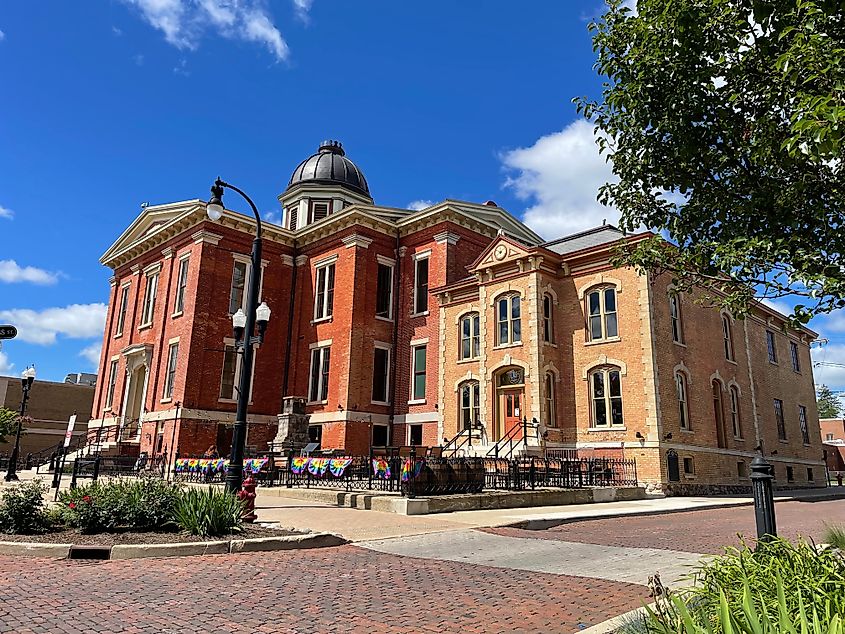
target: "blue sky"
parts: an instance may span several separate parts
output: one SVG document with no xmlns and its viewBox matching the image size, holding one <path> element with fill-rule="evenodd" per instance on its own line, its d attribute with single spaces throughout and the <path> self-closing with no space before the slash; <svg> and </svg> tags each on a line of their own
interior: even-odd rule
<svg viewBox="0 0 845 634">
<path fill-rule="evenodd" d="M 293 168 L 325 138 L 339 139 L 367 177 L 376 203 L 404 207 L 448 197 L 477 201 L 493 199 L 549 238 L 617 218 L 595 202 L 595 190 L 610 174 L 591 142 L 591 127 L 578 119 L 570 99 L 599 92 L 586 22 L 601 11 L 601 1 L 532 2 L 531 10 L 509 1 L 342 2 L 337 0 L 109 0 L 85 2 L 7 0 L 0 9 L 0 320 L 17 323 L 22 334 L 0 350 L 0 374 L 16 374 L 34 362 L 42 379 L 61 380 L 67 372 L 95 370 L 111 274 L 97 260 L 138 213 L 142 202 L 158 203 L 207 196 L 210 184 L 218 174 L 245 189 L 272 220 L 280 217 L 276 196 L 283 190 Z M 829 341 L 824 359 L 835 362 L 845 349 L 845 317 L 822 319 Z M 845 388 L 845 371 L 829 368 L 823 379 Z"/>
</svg>

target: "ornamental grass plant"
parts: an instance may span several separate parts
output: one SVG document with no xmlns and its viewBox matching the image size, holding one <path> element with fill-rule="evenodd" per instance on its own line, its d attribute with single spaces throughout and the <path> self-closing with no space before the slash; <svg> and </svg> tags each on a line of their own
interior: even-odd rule
<svg viewBox="0 0 845 634">
<path fill-rule="evenodd" d="M 182 530 L 190 534 L 204 537 L 211 536 L 220 536 L 240 532 L 244 510 L 244 503 L 234 495 L 222 489 L 211 487 L 203 489 L 195 488 L 189 488 L 181 492 L 175 508 L 175 519 Z"/>
<path fill-rule="evenodd" d="M 823 541 L 831 546 L 839 549 L 845 552 L 845 527 L 837 526 L 827 526 L 825 532 Z"/>
<path fill-rule="evenodd" d="M 799 634 L 845 634 L 845 557 L 835 549 L 827 548 L 820 549 L 810 542 L 800 540 L 795 544 L 783 539 L 775 539 L 752 550 L 744 544 L 739 548 L 728 548 L 724 554 L 706 562 L 691 575 L 692 586 L 663 594 L 648 610 L 645 618 L 627 624 L 622 631 L 627 633 L 688 634 L 772 634 L 781 632 Z"/>
</svg>

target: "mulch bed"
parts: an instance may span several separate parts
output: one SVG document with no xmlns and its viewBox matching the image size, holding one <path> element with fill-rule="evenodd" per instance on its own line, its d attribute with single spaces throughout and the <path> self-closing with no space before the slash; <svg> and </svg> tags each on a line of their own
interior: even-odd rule
<svg viewBox="0 0 845 634">
<path fill-rule="evenodd" d="M 300 534 L 301 532 L 255 525 L 244 525 L 243 530 L 237 533 L 221 536 L 204 538 L 179 532 L 120 532 L 89 534 L 84 534 L 74 530 L 68 530 L 34 535 L 0 534 L 0 541 L 14 542 L 56 543 L 63 544 L 108 546 L 130 544 L 162 544 L 213 541 L 223 541 L 231 539 L 245 539 L 286 536 Z"/>
</svg>

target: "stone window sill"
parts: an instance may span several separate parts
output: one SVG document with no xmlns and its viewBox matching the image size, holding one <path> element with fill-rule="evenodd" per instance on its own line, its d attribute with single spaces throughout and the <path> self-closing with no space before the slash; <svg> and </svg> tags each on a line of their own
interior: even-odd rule
<svg viewBox="0 0 845 634">
<path fill-rule="evenodd" d="M 620 342 L 622 340 L 621 337 L 613 337 L 609 338 L 588 341 L 583 345 L 590 346 Z"/>
<path fill-rule="evenodd" d="M 415 313 L 411 313 L 410 316 L 412 318 L 422 317 L 426 317 L 430 315 L 430 312 L 431 311 L 428 310 L 424 311 Z"/>
<path fill-rule="evenodd" d="M 326 405 L 328 404 L 328 400 L 325 400 L 321 401 L 306 401 L 306 405 L 309 406 L 313 406 Z"/>
<path fill-rule="evenodd" d="M 727 362 L 736 366 L 738 366 L 738 362 L 732 359 L 727 359 L 726 357 L 726 360 Z"/>
<path fill-rule="evenodd" d="M 375 318 L 377 320 L 386 322 L 393 323 L 393 321 L 392 317 L 388 317 L 376 315 Z"/>
<path fill-rule="evenodd" d="M 407 402 L 408 405 L 419 405 L 424 404 L 426 403 L 426 399 L 412 399 Z"/>
<path fill-rule="evenodd" d="M 520 342 L 501 344 L 494 346 L 494 350 L 506 349 L 511 348 L 520 347 L 523 345 L 521 341 Z"/>
<path fill-rule="evenodd" d="M 460 359 L 455 363 L 457 364 L 461 364 L 478 363 L 480 359 L 480 357 L 474 357 L 476 358 Z"/>
<path fill-rule="evenodd" d="M 331 323 L 333 320 L 333 315 L 331 316 L 323 317 L 311 320 L 311 325 L 314 325 L 320 323 Z"/>
<path fill-rule="evenodd" d="M 544 341 L 544 346 L 548 346 L 554 348 L 558 348 L 558 346 L 556 343 L 547 341 Z"/>
<path fill-rule="evenodd" d="M 589 427 L 587 431 L 590 432 L 600 432 L 621 431 L 627 431 L 627 426 L 607 426 L 605 427 Z"/>
<path fill-rule="evenodd" d="M 180 311 L 172 314 L 171 318 L 174 319 L 180 317 L 184 314 L 184 311 Z"/>
<path fill-rule="evenodd" d="M 695 474 L 684 474 L 684 478 L 687 479 L 692 480 L 696 479 L 696 478 Z"/>
<path fill-rule="evenodd" d="M 139 332 L 145 330 L 150 329 L 152 326 L 152 322 L 148 322 L 150 323 L 143 324 L 139 326 L 138 330 Z"/>
<path fill-rule="evenodd" d="M 696 433 L 693 431 L 695 430 L 682 428 L 678 430 L 681 433 L 692 434 Z"/>
<path fill-rule="evenodd" d="M 166 398 L 159 400 L 160 404 L 164 404 L 172 402 L 172 398 Z"/>
</svg>

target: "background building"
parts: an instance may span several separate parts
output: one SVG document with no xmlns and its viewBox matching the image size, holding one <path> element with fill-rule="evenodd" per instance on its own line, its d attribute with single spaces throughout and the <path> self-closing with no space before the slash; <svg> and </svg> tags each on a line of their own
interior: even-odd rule
<svg viewBox="0 0 845 634">
<path fill-rule="evenodd" d="M 31 387 L 26 415 L 32 419 L 25 427 L 25 431 L 21 437 L 20 456 L 22 460 L 30 453 L 35 453 L 56 446 L 64 440 L 69 419 L 72 414 L 77 414 L 74 437 L 85 434 L 93 403 L 95 390 L 92 386 L 36 380 Z M 20 377 L 0 377 L 0 407 L 19 412 L 22 398 L 22 390 Z M 11 454 L 15 437 L 9 436 L 6 444 L 0 444 L 0 453 Z"/>
<path fill-rule="evenodd" d="M 502 439 L 520 438 L 520 450 L 624 454 L 637 459 L 639 478 L 656 489 L 695 492 L 749 488 L 748 466 L 759 445 L 774 463 L 779 487 L 823 485 L 823 467 L 808 343 L 817 335 L 808 329 L 788 330 L 783 316 L 760 304 L 742 321 L 673 291 L 668 276 L 647 276 L 610 264 L 615 246 L 650 234 L 626 236 L 610 225 L 547 242 L 491 201 L 481 204 L 448 200 L 418 211 L 376 206 L 363 173 L 336 142 L 328 141 L 296 167 L 279 200 L 284 211 L 283 226 L 265 225 L 260 297 L 274 310 L 265 339 L 255 357 L 247 446 L 262 452 L 274 436 L 283 398 L 303 398 L 311 436 L 325 447 L 362 455 L 373 445 L 434 445 L 461 435 L 474 437 L 473 452 L 505 451 Z M 114 271 L 92 426 L 113 429 L 114 435 L 166 460 L 212 448 L 228 452 L 241 364 L 232 339 L 230 317 L 247 298 L 253 220 L 228 210 L 218 224 L 208 221 L 202 200 L 147 207 L 101 259 Z"/>
</svg>

